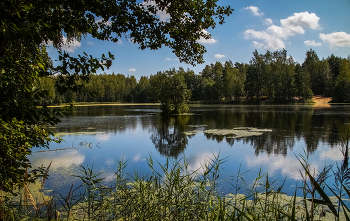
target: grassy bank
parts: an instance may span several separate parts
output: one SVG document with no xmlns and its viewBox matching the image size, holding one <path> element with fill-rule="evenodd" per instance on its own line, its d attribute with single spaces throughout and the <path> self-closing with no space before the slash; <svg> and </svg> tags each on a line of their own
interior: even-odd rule
<svg viewBox="0 0 350 221">
<path fill-rule="evenodd" d="M 146 105 L 151 105 L 158 106 L 161 104 L 159 103 L 129 103 L 111 102 L 76 102 L 75 101 L 74 106 L 124 106 L 137 105 L 141 106 Z M 63 103 L 65 104 L 53 105 L 47 106 L 50 107 L 62 107 L 69 106 L 72 104 L 68 103 Z"/>
</svg>

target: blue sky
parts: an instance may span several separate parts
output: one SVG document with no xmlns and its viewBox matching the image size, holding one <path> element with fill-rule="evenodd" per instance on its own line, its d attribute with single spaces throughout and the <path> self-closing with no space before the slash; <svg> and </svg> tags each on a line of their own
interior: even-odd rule
<svg viewBox="0 0 350 221">
<path fill-rule="evenodd" d="M 133 44 L 127 39 L 123 39 L 118 43 L 99 41 L 88 36 L 80 42 L 73 42 L 70 47 L 65 46 L 61 49 L 69 51 L 72 56 L 85 52 L 99 58 L 102 53 L 108 54 L 108 50 L 116 56 L 112 66 L 106 73 L 121 73 L 125 75 L 133 75 L 138 79 L 142 76 L 146 76 L 175 67 L 190 68 L 198 74 L 206 65 L 217 61 L 222 62 L 229 60 L 236 62 L 242 62 L 249 63 L 253 52 L 256 48 L 260 53 L 264 53 L 268 50 L 273 51 L 285 48 L 288 54 L 292 56 L 297 62 L 302 63 L 305 58 L 306 51 L 313 48 L 321 59 L 333 54 L 345 58 L 350 54 L 350 20 L 348 14 L 350 10 L 350 0 L 276 0 L 219 0 L 218 5 L 230 5 L 234 10 L 233 14 L 225 19 L 225 24 L 219 25 L 214 29 L 207 30 L 213 38 L 202 42 L 208 51 L 204 56 L 205 63 L 194 66 L 179 62 L 169 48 L 163 48 L 155 51 L 138 49 L 138 45 Z M 49 53 L 54 60 L 57 54 L 49 48 Z M 167 14 L 161 13 L 161 18 L 166 19 Z"/>
</svg>

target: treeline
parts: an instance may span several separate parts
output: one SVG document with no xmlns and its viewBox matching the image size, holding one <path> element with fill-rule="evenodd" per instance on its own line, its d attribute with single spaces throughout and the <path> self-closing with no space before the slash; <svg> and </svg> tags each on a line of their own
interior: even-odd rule
<svg viewBox="0 0 350 221">
<path fill-rule="evenodd" d="M 121 74 L 109 74 L 91 75 L 88 83 L 76 82 L 80 89 L 75 91 L 69 90 L 63 95 L 56 93 L 59 84 L 58 77 L 50 78 L 41 78 L 38 84 L 39 89 L 47 91 L 51 96 L 41 102 L 47 105 L 73 102 L 155 102 L 159 101 L 176 103 L 176 100 L 186 101 L 219 102 L 225 101 L 240 102 L 262 102 L 260 101 L 279 103 L 302 102 L 308 101 L 314 95 L 333 96 L 333 102 L 350 102 L 350 58 L 343 58 L 332 55 L 327 58 L 320 59 L 314 50 L 310 49 L 306 54 L 306 58 L 302 64 L 295 62 L 293 58 L 287 55 L 287 51 L 283 50 L 272 52 L 268 51 L 264 54 L 260 54 L 255 50 L 249 64 L 229 61 L 222 63 L 218 62 L 208 65 L 198 74 L 189 69 L 185 70 L 181 68 L 177 70 L 173 69 L 158 73 L 149 77 L 142 76 L 138 82 L 134 76 L 125 76 Z"/>
</svg>

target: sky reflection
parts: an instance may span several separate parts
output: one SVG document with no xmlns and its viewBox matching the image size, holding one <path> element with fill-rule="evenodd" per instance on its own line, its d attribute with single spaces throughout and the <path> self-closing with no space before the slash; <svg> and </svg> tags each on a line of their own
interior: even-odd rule
<svg viewBox="0 0 350 221">
<path fill-rule="evenodd" d="M 215 156 L 222 160 L 227 157 L 227 161 L 222 165 L 220 179 L 229 181 L 241 167 L 241 172 L 248 171 L 246 179 L 250 184 L 258 174 L 261 168 L 263 173 L 268 172 L 272 178 L 281 179 L 288 177 L 288 186 L 292 187 L 301 179 L 299 170 L 302 168 L 295 155 L 309 153 L 309 163 L 311 167 L 320 170 L 326 165 L 334 164 L 342 159 L 342 155 L 339 149 L 342 137 L 350 127 L 350 106 L 330 107 L 325 111 L 307 106 L 208 106 L 191 107 L 194 115 L 165 118 L 155 113 L 156 108 L 146 106 L 125 108 L 120 106 L 88 107 L 78 107 L 73 115 L 62 119 L 62 123 L 57 125 L 56 131 L 66 133 L 62 137 L 66 142 L 58 144 L 54 143 L 50 144 L 50 150 L 69 148 L 76 148 L 56 151 L 36 152 L 43 149 L 34 149 L 31 159 L 33 167 L 46 166 L 51 162 L 49 188 L 69 188 L 71 184 L 79 181 L 71 175 L 77 175 L 80 166 L 85 166 L 93 167 L 96 173 L 102 172 L 106 182 L 114 182 L 114 173 L 117 169 L 117 159 L 127 159 L 128 166 L 125 172 L 129 173 L 131 179 L 135 171 L 144 175 L 149 175 L 150 171 L 146 160 L 151 156 L 154 161 L 155 169 L 160 170 L 158 163 L 162 165 L 166 162 L 167 157 L 179 161 L 186 159 L 189 163 L 188 170 L 202 173 L 204 164 Z M 268 129 L 262 135 L 234 138 L 230 135 L 220 135 L 200 133 L 187 136 L 184 132 L 194 130 L 193 125 L 199 125 L 196 129 L 204 131 L 210 129 L 230 129 L 245 127 Z M 230 184 L 222 184 L 225 191 L 230 188 Z M 332 115 L 332 111 L 337 113 Z"/>
</svg>

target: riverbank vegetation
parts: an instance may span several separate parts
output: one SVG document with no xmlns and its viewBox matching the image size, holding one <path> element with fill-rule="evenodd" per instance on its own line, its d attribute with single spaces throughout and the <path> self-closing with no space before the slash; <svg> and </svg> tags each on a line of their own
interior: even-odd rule
<svg viewBox="0 0 350 221">
<path fill-rule="evenodd" d="M 198 74 L 189 69 L 178 68 L 178 70 L 172 69 L 148 76 L 143 76 L 137 81 L 134 76 L 125 76 L 121 74 L 95 74 L 90 76 L 89 83 L 84 84 L 82 90 L 76 92 L 68 91 L 62 95 L 57 94 L 57 78 L 41 78 L 37 86 L 43 90 L 48 91 L 50 95 L 42 103 L 47 105 L 73 102 L 161 102 L 163 112 L 184 112 L 187 102 L 222 103 L 231 103 L 248 102 L 259 103 L 263 101 L 273 103 L 311 102 L 313 95 L 332 97 L 332 102 L 350 102 L 350 64 L 350 60 L 332 55 L 327 58 L 320 59 L 314 50 L 310 49 L 306 54 L 305 61 L 301 64 L 296 63 L 291 56 L 288 56 L 286 50 L 272 52 L 268 51 L 264 54 L 260 54 L 255 50 L 249 64 L 229 61 L 222 63 L 218 62 L 208 65 Z M 77 80 L 76 85 L 83 84 Z"/>
<path fill-rule="evenodd" d="M 226 180 L 219 179 L 221 171 L 221 165 L 230 159 L 215 156 L 195 171 L 189 170 L 187 160 L 167 160 L 164 165 L 153 161 L 152 157 L 148 157 L 149 173 L 145 175 L 124 173 L 127 163 L 123 160 L 118 160 L 113 185 L 103 182 L 103 174 L 94 172 L 93 168 L 81 167 L 80 172 L 77 176 L 81 180 L 80 184 L 72 184 L 70 190 L 64 193 L 49 192 L 44 188 L 49 168 L 40 182 L 35 186 L 25 183 L 17 197 L 2 194 L 0 200 L 0 219 L 5 220 L 132 220 L 312 220 L 349 220 L 350 213 L 348 200 L 350 196 L 349 183 L 350 179 L 349 156 L 349 139 L 341 145 L 341 150 L 344 159 L 339 164 L 326 166 L 322 171 L 315 171 L 308 163 L 307 155 L 296 155 L 303 168 L 301 172 L 302 184 L 296 187 L 294 195 L 288 196 L 283 193 L 284 188 L 284 182 L 278 182 L 270 179 L 268 173 L 264 174 L 260 171 L 255 180 L 247 182 L 245 178 L 245 172 L 238 171 L 236 175 L 232 175 Z M 222 193 L 219 188 L 221 182 L 230 182 L 230 193 Z M 300 197 L 296 195 L 298 188 L 302 189 L 304 194 Z M 330 185 L 329 179 L 331 175 L 334 179 L 334 186 Z"/>
</svg>

